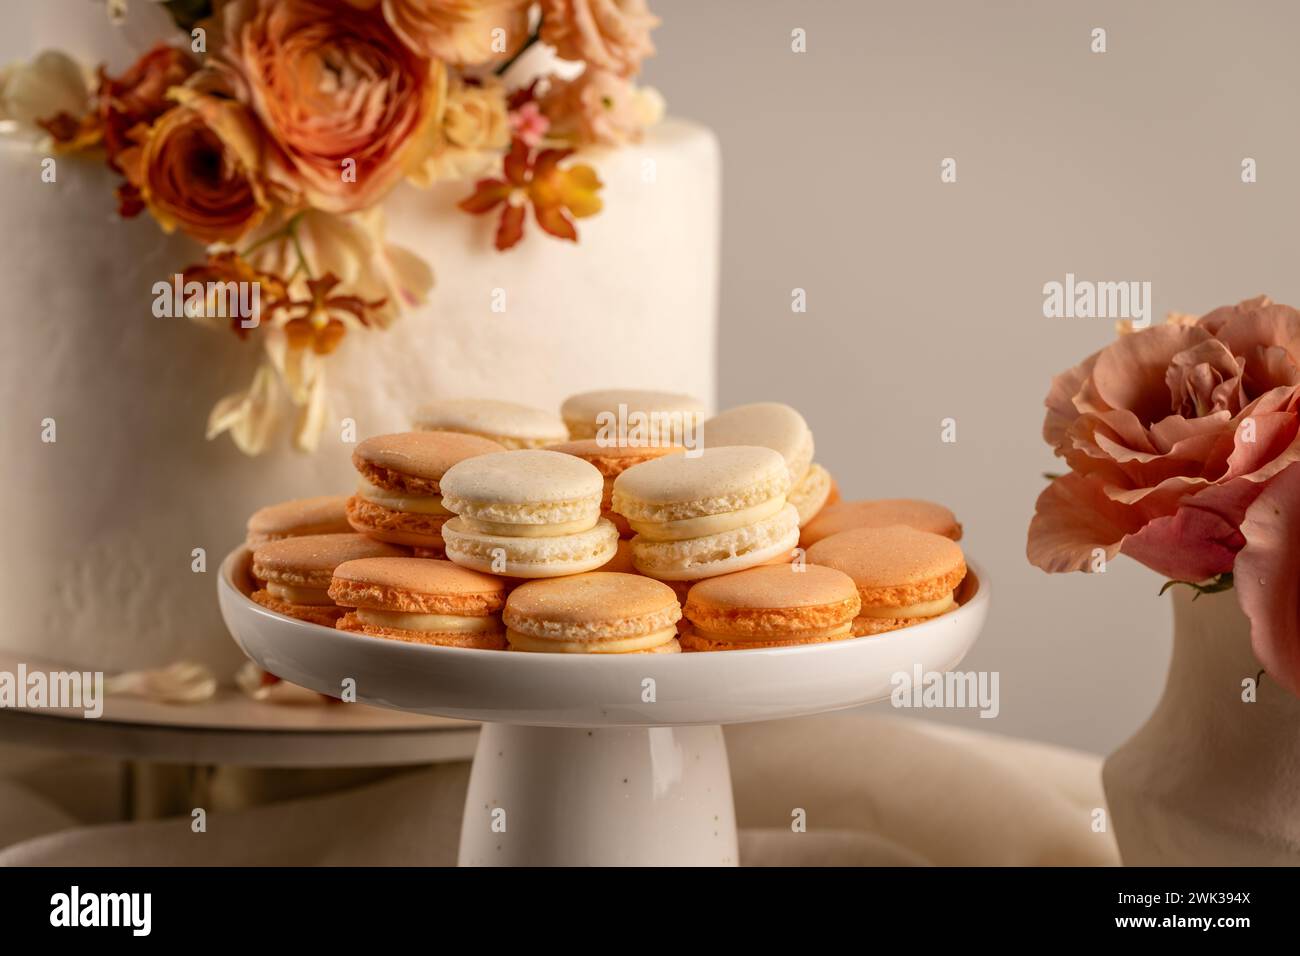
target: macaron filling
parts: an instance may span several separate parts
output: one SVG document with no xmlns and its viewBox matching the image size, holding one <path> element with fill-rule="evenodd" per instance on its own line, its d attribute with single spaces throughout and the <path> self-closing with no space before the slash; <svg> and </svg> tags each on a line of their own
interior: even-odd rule
<svg viewBox="0 0 1300 956">
<path fill-rule="evenodd" d="M 920 619 L 938 616 L 956 607 L 955 593 L 950 593 L 941 598 L 900 607 L 894 607 L 879 605 L 862 607 L 858 616 L 881 619 Z"/>
<path fill-rule="evenodd" d="M 628 520 L 630 527 L 649 541 L 660 542 L 686 540 L 724 533 L 758 523 L 780 512 L 786 503 L 783 494 L 760 503 L 729 512 L 665 521 Z"/>
<path fill-rule="evenodd" d="M 482 534 L 519 537 L 544 537 L 559 536 L 582 533 L 594 527 L 601 516 L 598 509 L 593 511 L 590 517 L 568 521 L 531 524 L 487 521 L 462 515 L 460 519 L 463 530 Z"/>
<path fill-rule="evenodd" d="M 267 592 L 273 596 L 288 603 L 315 606 L 331 606 L 335 604 L 328 594 L 328 588 L 319 588 L 290 585 L 269 581 L 265 584 Z"/>
<path fill-rule="evenodd" d="M 394 628 L 403 630 L 439 633 L 485 633 L 501 629 L 499 622 L 495 616 L 467 616 L 396 611 L 367 608 L 357 608 L 355 614 L 357 621 L 364 625 L 381 628 Z"/>
<path fill-rule="evenodd" d="M 652 649 L 667 644 L 678 636 L 674 626 L 644 634 L 623 638 L 592 640 L 565 640 L 536 637 L 511 628 L 507 628 L 507 638 L 512 648 L 518 650 L 557 653 L 609 653 L 613 654 L 638 652 Z"/>
<path fill-rule="evenodd" d="M 448 516 L 452 513 L 443 506 L 441 495 L 415 495 L 408 491 L 400 492 L 378 487 L 363 477 L 359 479 L 357 493 L 363 500 L 390 510 L 408 513 L 441 515 Z"/>
</svg>

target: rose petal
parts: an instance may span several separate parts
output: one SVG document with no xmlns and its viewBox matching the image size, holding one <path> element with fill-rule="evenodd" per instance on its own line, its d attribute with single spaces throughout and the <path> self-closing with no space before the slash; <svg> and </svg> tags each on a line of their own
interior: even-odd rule
<svg viewBox="0 0 1300 956">
<path fill-rule="evenodd" d="M 1108 561 L 1118 552 L 1124 537 L 1140 529 L 1143 519 L 1130 509 L 1110 500 L 1099 483 L 1074 474 L 1066 474 L 1052 482 L 1039 496 L 1029 530 L 1026 553 L 1030 563 L 1050 573 L 1090 569 L 1096 549 L 1102 549 Z"/>
<path fill-rule="evenodd" d="M 1282 472 L 1264 489 L 1247 513 L 1241 527 L 1246 543 L 1236 560 L 1234 582 L 1242 608 L 1251 621 L 1252 647 L 1256 656 L 1271 677 L 1294 694 L 1300 694 L 1300 548 L 1295 545 L 1300 539 L 1300 466 L 1293 465 Z"/>
</svg>

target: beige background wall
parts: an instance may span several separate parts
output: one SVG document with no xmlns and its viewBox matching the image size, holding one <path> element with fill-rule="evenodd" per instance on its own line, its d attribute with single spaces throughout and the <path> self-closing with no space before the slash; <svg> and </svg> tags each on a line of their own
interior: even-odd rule
<svg viewBox="0 0 1300 956">
<path fill-rule="evenodd" d="M 968 553 L 990 570 L 995 591 L 992 621 L 967 666 L 1001 671 L 1002 714 L 995 721 L 951 713 L 949 720 L 1106 751 L 1144 720 L 1162 685 L 1169 648 L 1169 613 L 1156 576 L 1124 559 L 1103 576 L 1046 577 L 1023 557 L 1026 524 L 1053 458 L 1038 436 L 1049 378 L 1112 339 L 1110 320 L 1042 318 L 1042 285 L 1070 273 L 1093 280 L 1150 280 L 1157 318 L 1169 310 L 1199 311 L 1265 291 L 1284 302 L 1300 298 L 1295 229 L 1300 132 L 1294 49 L 1300 6 L 1279 2 L 833 2 L 829 0 L 651 0 L 664 21 L 647 74 L 676 113 L 706 121 L 721 138 L 724 166 L 721 403 L 780 398 L 802 409 L 815 430 L 820 457 L 851 497 L 922 496 L 949 503 L 966 524 Z M 1259 182 L 1242 185 L 1240 163 L 1246 155 L 1258 160 Z M 941 185 L 938 165 L 945 156 L 957 159 L 958 181 Z M 808 314 L 791 314 L 791 289 L 807 289 Z M 1108 53 L 1090 53 L 1090 30 L 1107 29 Z M 957 443 L 940 443 L 940 420 L 957 419 Z M 789 51 L 794 27 L 807 30 L 807 53 Z"/>
</svg>

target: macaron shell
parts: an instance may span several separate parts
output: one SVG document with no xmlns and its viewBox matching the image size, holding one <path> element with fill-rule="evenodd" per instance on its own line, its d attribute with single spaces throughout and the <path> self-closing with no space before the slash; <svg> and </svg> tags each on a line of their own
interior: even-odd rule
<svg viewBox="0 0 1300 956">
<path fill-rule="evenodd" d="M 539 447 L 567 439 L 567 428 L 559 415 L 529 406 L 495 399 L 443 399 L 427 403 L 416 410 L 413 420 L 417 430 L 448 431 L 480 436 L 496 442 L 506 449 Z"/>
<path fill-rule="evenodd" d="M 383 627 L 362 623 L 354 613 L 348 613 L 339 619 L 336 625 L 338 629 L 367 636 L 410 643 L 489 650 L 503 650 L 507 647 L 504 629 L 477 634 L 419 631 L 389 627 Z"/>
<path fill-rule="evenodd" d="M 596 570 L 615 557 L 619 538 L 617 531 L 609 520 L 601 518 L 590 530 L 571 534 L 548 537 L 513 537 L 486 534 L 465 530 L 460 517 L 447 521 L 443 528 L 444 545 L 448 559 L 466 568 L 518 578 L 545 578 L 576 574 Z"/>
<path fill-rule="evenodd" d="M 652 648 L 634 651 L 621 652 L 616 656 L 623 656 L 639 654 L 651 654 L 680 653 L 684 650 L 677 637 L 666 643 Z M 512 645 L 507 648 L 512 652 L 529 653 L 545 653 L 545 651 L 516 647 Z M 594 649 L 589 653 L 602 653 L 598 649 Z"/>
<path fill-rule="evenodd" d="M 634 562 L 642 574 L 668 581 L 689 581 L 721 575 L 772 562 L 792 560 L 792 553 L 798 542 L 798 515 L 793 506 L 786 504 L 779 512 L 752 525 L 712 535 L 667 542 L 646 541 L 642 534 L 632 539 Z"/>
<path fill-rule="evenodd" d="M 688 395 L 650 390 L 628 389 L 607 389 L 580 393 L 569 397 L 562 403 L 561 414 L 572 440 L 595 438 L 600 430 L 599 417 L 603 415 L 618 416 L 620 404 L 626 406 L 628 415 L 657 412 L 690 416 L 693 425 L 703 416 L 705 409 L 700 401 Z"/>
<path fill-rule="evenodd" d="M 267 543 L 256 548 L 252 556 L 252 573 L 259 579 L 289 586 L 323 588 L 328 587 L 336 566 L 348 561 L 365 557 L 392 557 L 403 556 L 407 553 L 403 549 L 351 532 L 334 534 L 295 537 Z"/>
<path fill-rule="evenodd" d="M 352 453 L 353 465 L 366 480 L 378 487 L 394 491 L 426 495 L 438 494 L 442 476 L 457 463 L 473 457 L 505 451 L 501 445 L 476 435 L 442 431 L 416 431 L 375 436 L 362 441 Z"/>
<path fill-rule="evenodd" d="M 459 515 L 483 521 L 500 523 L 553 524 L 578 520 L 598 511 L 604 488 L 603 478 L 593 465 L 574 456 L 543 449 L 512 451 L 486 455 L 464 461 L 450 468 L 442 478 L 443 506 Z"/>
<path fill-rule="evenodd" d="M 861 604 L 857 586 L 849 576 L 832 568 L 806 564 L 801 571 L 788 565 L 759 567 L 701 581 L 691 589 L 684 611 L 685 618 L 712 638 L 734 636 L 737 641 L 784 641 L 794 637 L 798 643 L 827 638 L 806 638 L 806 633 L 830 630 L 850 623 L 858 614 Z"/>
<path fill-rule="evenodd" d="M 812 545 L 806 552 L 806 562 L 836 568 L 853 579 L 859 590 L 863 607 L 903 607 L 940 599 L 951 594 L 965 577 L 966 566 L 960 546 L 948 538 L 901 525 L 882 528 L 859 528 L 832 535 Z"/>
<path fill-rule="evenodd" d="M 261 508 L 248 519 L 246 527 L 246 544 L 251 548 L 259 544 L 290 537 L 319 534 L 345 533 L 350 530 L 346 515 L 347 495 L 330 495 L 287 501 Z"/>
<path fill-rule="evenodd" d="M 961 539 L 962 528 L 952 511 L 940 504 L 918 499 L 876 499 L 868 500 L 829 502 L 811 521 L 807 522 L 801 534 L 800 545 L 806 548 L 833 534 L 861 527 L 885 527 L 896 524 L 906 525 L 921 531 L 942 535 L 955 541 Z"/>
<path fill-rule="evenodd" d="M 836 636 L 774 638 L 770 640 L 740 641 L 719 641 L 702 637 L 689 625 L 682 628 L 679 638 L 683 652 L 738 651 L 777 647 L 800 646 L 821 643 L 827 643 L 852 638 L 857 635 L 851 632 Z"/>
<path fill-rule="evenodd" d="M 347 513 L 351 527 L 356 531 L 373 539 L 394 544 L 441 550 L 444 546 L 441 529 L 450 516 L 444 515 L 397 511 L 355 495 L 348 500 Z"/>
<path fill-rule="evenodd" d="M 271 594 L 265 588 L 253 592 L 250 596 L 253 601 L 270 610 L 286 616 L 327 627 L 334 627 L 339 618 L 345 613 L 345 609 L 334 605 L 301 605 L 285 601 Z"/>
<path fill-rule="evenodd" d="M 330 588 L 330 595 L 337 603 L 349 607 L 401 612 L 466 616 L 486 616 L 499 611 L 505 604 L 506 584 L 501 578 L 461 567 L 449 561 L 418 558 L 375 558 L 347 562 L 336 568 Z"/>
<path fill-rule="evenodd" d="M 640 575 L 599 571 L 552 580 L 528 582 L 510 593 L 503 616 L 506 626 L 537 639 L 572 642 L 593 642 L 628 639 L 673 627 L 682 615 L 674 590 L 663 583 Z"/>
<path fill-rule="evenodd" d="M 814 453 L 813 435 L 802 415 L 790 405 L 774 402 L 760 402 L 730 408 L 707 420 L 703 425 L 702 436 L 704 448 L 740 445 L 768 447 L 780 453 L 786 461 L 793 481 L 801 480 L 811 464 Z"/>
</svg>

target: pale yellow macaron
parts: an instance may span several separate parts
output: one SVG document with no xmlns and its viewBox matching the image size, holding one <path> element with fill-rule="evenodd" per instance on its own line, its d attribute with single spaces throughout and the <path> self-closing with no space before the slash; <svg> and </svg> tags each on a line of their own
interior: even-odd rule
<svg viewBox="0 0 1300 956">
<path fill-rule="evenodd" d="M 729 573 L 777 560 L 790 560 L 798 538 L 798 513 L 785 497 L 791 483 L 784 457 L 772 449 L 754 446 L 707 447 L 700 456 L 672 455 L 631 467 L 615 480 L 611 507 L 626 518 L 636 534 L 632 541 L 635 564 L 641 573 L 667 581 L 688 581 Z"/>
<path fill-rule="evenodd" d="M 442 504 L 456 516 L 441 527 L 448 559 L 471 569 L 521 578 L 553 577 L 595 570 L 616 556 L 618 533 L 611 521 L 600 517 L 604 480 L 595 466 L 574 456 L 540 448 L 496 453 L 468 459 L 451 467 L 441 478 Z"/>
<path fill-rule="evenodd" d="M 831 491 L 831 477 L 825 469 L 813 461 L 815 445 L 812 433 L 802 415 L 789 405 L 775 402 L 762 402 L 733 407 L 704 422 L 702 436 L 704 447 L 743 445 L 768 447 L 779 452 L 784 458 L 790 471 L 791 487 L 786 499 L 797 508 L 802 526 L 811 520 L 826 503 Z"/>
<path fill-rule="evenodd" d="M 682 614 L 674 591 L 665 584 L 640 575 L 611 572 L 593 572 L 550 580 L 526 582 L 510 593 L 503 615 L 511 651 L 583 654 L 680 653 L 676 625 Z"/>
<path fill-rule="evenodd" d="M 472 434 L 494 441 L 506 449 L 535 448 L 567 440 L 568 432 L 563 419 L 555 413 L 512 402 L 493 399 L 439 399 L 420 406 L 413 415 L 413 424 L 417 430 L 448 431 Z"/>
<path fill-rule="evenodd" d="M 957 607 L 955 591 L 966 576 L 967 569 L 961 547 L 949 538 L 902 525 L 880 528 L 858 528 L 831 535 L 812 545 L 805 554 L 808 564 L 830 567 L 847 574 L 857 586 L 862 607 L 852 625 L 854 636 L 873 635 L 914 625 L 952 611 Z"/>
<path fill-rule="evenodd" d="M 703 404 L 692 396 L 662 391 L 628 389 L 610 389 L 580 393 L 567 398 L 560 409 L 571 440 L 598 439 L 605 445 L 692 445 L 705 411 Z"/>
</svg>

